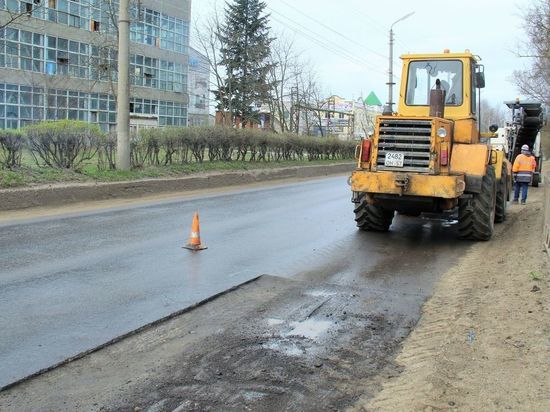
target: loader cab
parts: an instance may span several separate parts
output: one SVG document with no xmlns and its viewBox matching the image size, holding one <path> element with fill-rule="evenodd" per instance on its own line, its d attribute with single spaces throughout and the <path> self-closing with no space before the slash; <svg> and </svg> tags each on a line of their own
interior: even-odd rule
<svg viewBox="0 0 550 412">
<path fill-rule="evenodd" d="M 441 86 L 446 92 L 444 118 L 455 121 L 455 133 L 458 133 L 458 142 L 467 143 L 479 143 L 478 113 L 477 102 L 477 87 L 484 87 L 484 79 L 483 66 L 478 64 L 478 58 L 469 52 L 459 53 L 444 52 L 440 54 L 426 54 L 404 55 L 400 57 L 403 61 L 402 78 L 398 111 L 398 115 L 406 117 L 428 117 L 430 112 L 429 101 L 430 91 L 436 87 L 436 82 L 439 78 Z"/>
</svg>

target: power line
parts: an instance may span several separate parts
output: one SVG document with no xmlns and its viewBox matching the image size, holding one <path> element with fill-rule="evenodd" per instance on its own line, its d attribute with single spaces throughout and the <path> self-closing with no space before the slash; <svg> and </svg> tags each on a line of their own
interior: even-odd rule
<svg viewBox="0 0 550 412">
<path fill-rule="evenodd" d="M 320 20 L 314 18 L 306 13 L 301 11 L 284 0 L 279 0 L 284 4 L 313 21 L 340 36 L 348 41 L 353 43 L 374 54 L 384 59 L 388 59 L 388 57 L 369 48 L 353 39 L 346 36 L 340 32 L 328 26 Z M 353 12 L 357 12 L 372 22 L 379 27 L 379 31 L 385 35 L 387 34 L 387 28 L 386 28 L 371 17 L 363 13 L 357 8 Z M 407 48 L 402 42 L 394 38 L 394 41 L 400 44 L 402 47 Z M 401 68 L 397 62 L 393 62 L 393 66 L 399 69 Z"/>
<path fill-rule="evenodd" d="M 324 41 L 332 45 L 338 49 L 338 53 L 332 50 L 336 55 L 340 52 L 346 53 L 350 57 L 360 64 L 370 68 L 374 71 L 385 74 L 387 74 L 387 71 L 382 71 L 371 63 L 358 57 L 342 47 L 341 44 L 332 41 L 315 32 L 315 31 L 288 17 L 284 14 L 275 10 L 271 7 L 267 6 L 268 9 L 277 14 L 283 17 L 286 21 L 282 21 L 272 16 L 272 18 L 294 31 L 299 32 L 306 37 L 315 42 L 320 38 Z M 315 40 L 303 33 L 304 30 L 315 35 Z M 289 22 L 304 29 L 300 30 L 290 26 L 288 23 Z M 321 44 L 319 45 L 328 49 L 327 44 Z M 400 80 L 399 76 L 393 75 L 394 79 Z M 394 64 L 399 70 L 400 68 L 395 62 Z M 385 59 L 389 58 L 387 56 L 381 55 Z M 335 30 L 328 28 L 332 31 Z M 344 38 L 347 38 L 343 35 Z"/>
<path fill-rule="evenodd" d="M 348 41 L 355 44 L 376 55 L 386 60 L 388 57 L 374 50 L 367 47 L 353 39 L 347 36 L 327 25 L 321 21 L 303 12 L 290 4 L 284 0 L 279 0 L 290 8 L 294 10 L 330 31 L 334 33 Z"/>
<path fill-rule="evenodd" d="M 359 57 L 353 55 L 346 50 L 333 43 L 302 26 L 299 23 L 286 21 L 278 18 L 274 16 L 270 16 L 273 20 L 277 22 L 314 43 L 347 59 L 348 60 L 358 64 L 369 65 Z"/>
<path fill-rule="evenodd" d="M 271 18 L 276 21 L 304 37 L 312 42 L 337 55 L 355 63 L 369 68 L 374 71 L 384 74 L 388 74 L 371 63 L 353 54 L 349 51 L 341 46 L 341 44 L 336 43 L 322 36 L 292 19 L 268 6 L 267 8 L 276 14 L 281 16 L 285 19 L 282 20 L 272 15 Z"/>
<path fill-rule="evenodd" d="M 351 62 L 385 74 L 384 72 L 379 70 L 370 64 L 344 50 L 334 46 L 327 42 L 326 39 L 321 40 L 314 35 L 309 34 L 306 32 L 296 27 L 293 27 L 286 22 L 279 19 L 271 15 L 271 18 L 281 24 L 315 44 L 323 48 L 323 49 L 341 57 Z"/>
<path fill-rule="evenodd" d="M 374 25 L 378 27 L 379 32 L 384 34 L 384 37 L 386 37 L 388 32 L 388 29 L 377 21 L 377 20 L 365 13 L 361 11 L 359 7 L 356 6 L 354 13 L 358 14 L 364 17 L 370 21 Z M 395 42 L 399 43 L 402 47 L 408 50 L 410 50 L 410 48 L 401 41 L 395 38 Z M 356 3 L 358 3 L 354 0 L 352 0 Z"/>
</svg>

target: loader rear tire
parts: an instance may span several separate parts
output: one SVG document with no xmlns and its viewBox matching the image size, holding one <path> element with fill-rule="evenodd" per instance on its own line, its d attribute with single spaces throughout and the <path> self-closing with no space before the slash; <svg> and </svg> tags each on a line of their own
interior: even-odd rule
<svg viewBox="0 0 550 412">
<path fill-rule="evenodd" d="M 495 222 L 499 223 L 503 222 L 506 218 L 507 208 L 507 201 L 509 197 L 507 192 L 508 188 L 507 180 L 508 178 L 506 165 L 504 163 L 502 166 L 501 178 L 497 185 L 496 203 L 495 214 Z"/>
<path fill-rule="evenodd" d="M 496 180 L 493 166 L 488 166 L 487 171 L 482 180 L 482 185 L 481 192 L 473 195 L 473 199 L 460 199 L 459 204 L 459 211 L 458 234 L 460 238 L 472 240 L 489 240 L 492 236 L 494 229 L 496 202 Z"/>
<path fill-rule="evenodd" d="M 385 209 L 377 205 L 372 205 L 367 203 L 365 194 L 363 192 L 359 197 L 359 201 L 356 205 L 354 210 L 355 216 L 355 220 L 357 223 L 357 227 L 365 231 L 387 232 L 392 222 L 394 215 L 394 211 Z"/>
</svg>

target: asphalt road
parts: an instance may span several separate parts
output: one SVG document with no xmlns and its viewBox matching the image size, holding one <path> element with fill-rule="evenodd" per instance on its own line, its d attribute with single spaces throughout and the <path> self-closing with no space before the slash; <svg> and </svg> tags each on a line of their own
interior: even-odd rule
<svg viewBox="0 0 550 412">
<path fill-rule="evenodd" d="M 346 176 L 194 198 L 166 201 L 153 204 L 31 220 L 0 226 L 0 387 L 71 356 L 261 274 L 297 278 L 350 285 L 359 277 L 375 290 L 385 293 L 417 297 L 413 302 L 406 300 L 412 312 L 418 312 L 422 302 L 430 293 L 432 284 L 472 244 L 456 241 L 454 228 L 416 218 L 397 216 L 391 234 L 359 233 L 355 227 Z M 188 236 L 194 211 L 200 211 L 202 240 L 209 248 L 198 254 L 181 249 Z"/>
</svg>

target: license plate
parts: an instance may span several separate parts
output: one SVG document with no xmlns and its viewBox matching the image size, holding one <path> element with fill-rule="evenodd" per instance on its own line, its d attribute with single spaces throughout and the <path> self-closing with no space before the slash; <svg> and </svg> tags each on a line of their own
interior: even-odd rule
<svg viewBox="0 0 550 412">
<path fill-rule="evenodd" d="M 403 167 L 404 165 L 404 153 L 396 152 L 387 152 L 385 155 L 385 161 L 384 165 L 388 167 Z"/>
</svg>

